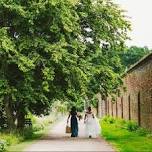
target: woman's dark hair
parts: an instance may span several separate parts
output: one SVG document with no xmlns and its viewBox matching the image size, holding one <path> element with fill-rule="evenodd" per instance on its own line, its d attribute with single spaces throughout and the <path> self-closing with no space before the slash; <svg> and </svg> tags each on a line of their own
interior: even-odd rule
<svg viewBox="0 0 152 152">
<path fill-rule="evenodd" d="M 76 114 L 76 107 L 73 106 L 71 109 L 71 114 Z"/>
<path fill-rule="evenodd" d="M 88 110 L 90 113 L 91 111 L 91 107 L 89 105 Z"/>
</svg>

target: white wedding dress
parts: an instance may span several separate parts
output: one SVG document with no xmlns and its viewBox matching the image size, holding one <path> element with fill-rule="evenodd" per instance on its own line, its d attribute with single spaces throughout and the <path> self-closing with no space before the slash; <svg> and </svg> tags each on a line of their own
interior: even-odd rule
<svg viewBox="0 0 152 152">
<path fill-rule="evenodd" d="M 86 117 L 85 128 L 86 137 L 90 137 L 97 138 L 95 137 L 99 136 L 100 132 L 100 126 L 98 121 L 91 112 L 90 114 L 88 113 L 86 113 Z"/>
</svg>

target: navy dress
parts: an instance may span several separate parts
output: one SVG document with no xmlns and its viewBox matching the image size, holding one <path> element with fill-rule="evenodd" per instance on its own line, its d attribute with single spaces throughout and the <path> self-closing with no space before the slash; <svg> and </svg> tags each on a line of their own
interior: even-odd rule
<svg viewBox="0 0 152 152">
<path fill-rule="evenodd" d="M 76 112 L 72 112 L 70 113 L 71 115 L 71 137 L 77 137 L 78 135 L 78 127 L 77 114 Z"/>
</svg>

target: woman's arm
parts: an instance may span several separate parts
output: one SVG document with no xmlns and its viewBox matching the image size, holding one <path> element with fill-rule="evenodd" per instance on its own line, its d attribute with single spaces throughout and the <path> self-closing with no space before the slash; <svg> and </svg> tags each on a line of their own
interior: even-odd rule
<svg viewBox="0 0 152 152">
<path fill-rule="evenodd" d="M 85 114 L 84 120 L 84 124 L 86 122 L 87 114 Z"/>
<path fill-rule="evenodd" d="M 67 119 L 67 124 L 69 121 L 69 119 L 71 115 L 69 112 L 69 115 Z"/>
</svg>

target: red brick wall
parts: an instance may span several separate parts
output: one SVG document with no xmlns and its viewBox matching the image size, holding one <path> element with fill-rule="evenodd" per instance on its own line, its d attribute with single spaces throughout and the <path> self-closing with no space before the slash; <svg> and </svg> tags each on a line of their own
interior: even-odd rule
<svg viewBox="0 0 152 152">
<path fill-rule="evenodd" d="M 112 99 L 108 98 L 106 99 L 108 100 L 103 102 L 107 102 L 107 106 L 101 107 L 103 112 L 106 108 L 108 112 L 109 110 L 109 115 L 113 115 L 115 117 L 123 118 L 127 120 L 131 119 L 132 120 L 136 121 L 140 125 L 151 130 L 152 130 L 152 54 L 140 62 L 130 70 L 128 71 L 123 80 L 125 85 L 121 88 L 126 88 L 126 92 L 122 89 L 120 97 L 117 97 L 117 103 L 112 104 L 111 100 Z"/>
</svg>

